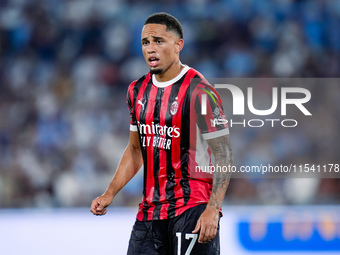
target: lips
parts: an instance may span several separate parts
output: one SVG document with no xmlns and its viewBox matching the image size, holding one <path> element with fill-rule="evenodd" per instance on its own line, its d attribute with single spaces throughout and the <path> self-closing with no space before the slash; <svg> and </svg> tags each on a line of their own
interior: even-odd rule
<svg viewBox="0 0 340 255">
<path fill-rule="evenodd" d="M 150 57 L 148 60 L 151 67 L 154 67 L 158 65 L 159 61 L 159 59 L 155 57 Z"/>
</svg>

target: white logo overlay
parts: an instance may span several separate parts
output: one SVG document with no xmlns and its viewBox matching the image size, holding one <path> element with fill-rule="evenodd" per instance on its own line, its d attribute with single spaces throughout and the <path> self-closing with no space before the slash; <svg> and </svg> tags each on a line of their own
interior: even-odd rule
<svg viewBox="0 0 340 255">
<path fill-rule="evenodd" d="M 153 146 L 154 147 L 170 150 L 172 140 L 173 136 L 174 138 L 178 138 L 180 135 L 180 128 L 175 126 L 173 127 L 169 127 L 166 125 L 163 126 L 159 124 L 155 124 L 153 121 L 150 126 L 150 124 L 145 124 L 138 122 L 139 129 L 141 137 L 142 146 L 145 147 Z"/>
<path fill-rule="evenodd" d="M 144 98 L 143 101 L 139 100 L 138 99 L 137 103 L 142 106 L 142 110 L 144 110 L 145 105 Z"/>
<path fill-rule="evenodd" d="M 266 91 L 266 102 L 270 97 L 271 103 L 270 108 L 264 109 L 259 109 L 255 107 L 255 103 L 261 104 L 264 99 L 256 97 L 258 102 L 255 101 L 254 91 L 256 91 L 256 87 L 246 87 L 246 95 L 238 86 L 231 84 L 215 84 L 215 89 L 220 89 L 219 93 L 221 97 L 225 93 L 232 96 L 232 116 L 237 117 L 237 118 L 228 119 L 224 116 L 219 116 L 218 107 L 213 112 L 213 119 L 210 120 L 212 127 L 223 124 L 228 124 L 230 127 L 235 126 L 256 128 L 268 125 L 272 127 L 279 125 L 283 127 L 296 127 L 298 124 L 298 120 L 294 118 L 287 118 L 288 112 L 287 108 L 288 108 L 295 113 L 291 116 L 312 116 L 306 105 L 311 100 L 311 94 L 308 89 L 300 87 L 272 87 L 270 92 Z M 210 95 L 202 94 L 201 107 L 201 115 L 207 115 L 207 99 Z M 276 116 L 270 119 L 269 115 Z M 242 115 L 244 118 L 239 119 Z M 280 111 L 276 110 L 280 107 Z M 255 119 L 251 117 L 255 115 Z"/>
</svg>

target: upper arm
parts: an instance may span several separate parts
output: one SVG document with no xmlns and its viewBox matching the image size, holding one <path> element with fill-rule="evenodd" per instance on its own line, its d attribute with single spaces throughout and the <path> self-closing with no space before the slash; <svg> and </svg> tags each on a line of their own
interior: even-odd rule
<svg viewBox="0 0 340 255">
<path fill-rule="evenodd" d="M 141 158 L 141 152 L 139 134 L 137 125 L 137 121 L 135 109 L 134 104 L 134 95 L 133 88 L 136 83 L 136 81 L 132 83 L 131 83 L 128 89 L 127 96 L 127 104 L 130 115 L 130 134 L 128 146 L 129 147 L 133 157 L 139 157 L 140 160 Z"/>
<path fill-rule="evenodd" d="M 197 124 L 199 128 L 203 138 L 207 143 L 216 160 L 223 160 L 221 163 L 232 164 L 232 150 L 230 138 L 229 134 L 229 130 L 225 114 L 223 109 L 222 102 L 216 90 L 209 84 L 202 83 L 198 85 L 195 89 L 193 94 L 193 98 L 195 106 L 195 110 L 197 119 Z M 202 111 L 203 107 L 205 112 L 203 115 Z M 203 102 L 203 95 L 206 98 Z"/>
</svg>

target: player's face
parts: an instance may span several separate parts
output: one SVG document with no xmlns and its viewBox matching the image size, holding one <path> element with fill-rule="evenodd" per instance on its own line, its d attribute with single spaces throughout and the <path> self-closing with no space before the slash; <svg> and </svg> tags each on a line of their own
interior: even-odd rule
<svg viewBox="0 0 340 255">
<path fill-rule="evenodd" d="M 175 68 L 175 64 L 179 62 L 179 53 L 183 46 L 183 40 L 178 37 L 174 32 L 170 31 L 166 31 L 166 26 L 159 24 L 148 24 L 143 27 L 141 38 L 142 38 L 142 49 L 145 60 L 149 67 L 152 74 L 163 74 Z"/>
</svg>

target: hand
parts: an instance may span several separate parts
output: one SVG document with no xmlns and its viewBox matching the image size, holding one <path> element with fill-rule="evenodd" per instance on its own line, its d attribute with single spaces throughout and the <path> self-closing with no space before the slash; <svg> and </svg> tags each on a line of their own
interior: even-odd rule
<svg viewBox="0 0 340 255">
<path fill-rule="evenodd" d="M 113 197 L 108 195 L 105 195 L 105 194 L 98 197 L 93 200 L 91 205 L 91 209 L 90 211 L 95 215 L 99 215 L 101 216 L 106 214 L 108 210 L 108 209 L 105 208 L 107 207 L 112 203 Z"/>
<path fill-rule="evenodd" d="M 219 210 L 211 206 L 207 206 L 205 210 L 201 215 L 197 222 L 196 226 L 192 233 L 197 233 L 200 229 L 200 233 L 198 241 L 200 243 L 206 243 L 210 241 L 216 236 L 218 227 L 219 219 Z"/>
</svg>

